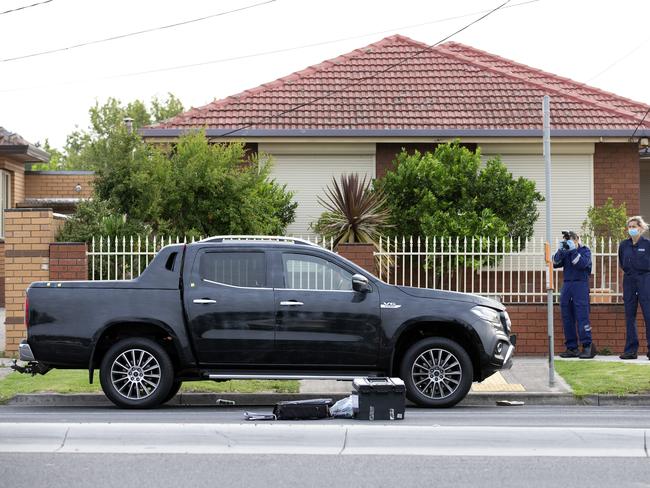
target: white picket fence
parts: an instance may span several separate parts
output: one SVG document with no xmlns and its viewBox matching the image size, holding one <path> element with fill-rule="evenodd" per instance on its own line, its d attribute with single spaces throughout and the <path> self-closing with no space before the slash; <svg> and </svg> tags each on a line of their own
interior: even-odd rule
<svg viewBox="0 0 650 488">
<path fill-rule="evenodd" d="M 545 240 L 540 238 L 525 241 L 510 239 L 491 239 L 487 237 L 463 238 L 455 237 L 429 238 L 380 238 L 379 249 L 375 254 L 379 278 L 391 284 L 473 293 L 496 298 L 505 303 L 545 303 L 547 294 L 546 285 Z M 592 251 L 592 268 L 590 280 L 592 303 L 622 303 L 622 278 L 617 259 L 618 241 L 599 239 L 593 242 L 585 241 Z M 562 271 L 556 269 L 553 274 L 556 301 L 562 284 Z M 553 243 L 551 253 L 556 252 L 560 239 Z"/>
<path fill-rule="evenodd" d="M 392 238 L 382 237 L 375 255 L 378 277 L 387 283 L 426 288 L 473 293 L 496 298 L 505 303 L 544 303 L 546 299 L 546 272 L 544 240 L 539 238 L 526 241 L 508 239 L 435 237 L 431 238 Z M 93 237 L 88 254 L 89 276 L 91 280 L 127 280 L 139 276 L 160 249 L 166 245 L 193 242 L 192 238 L 168 237 L 113 237 Z M 590 284 L 593 301 L 603 303 L 622 303 L 622 279 L 617 260 L 617 241 L 600 239 L 596 242 L 585 242 L 592 250 L 592 269 Z M 333 250 L 333 240 L 314 235 L 302 236 L 291 236 L 302 238 L 328 249 Z M 554 270 L 554 280 L 557 300 L 562 280 L 562 271 Z M 552 252 L 557 249 L 558 241 L 555 241 Z"/>
<path fill-rule="evenodd" d="M 143 237 L 137 236 L 101 236 L 93 238 L 90 244 L 88 253 L 89 279 L 94 280 L 128 280 L 138 277 L 159 251 L 165 246 L 173 244 L 190 243 L 202 239 L 201 237 L 197 238 L 162 236 Z M 301 236 L 297 235 L 292 237 L 304 239 L 330 250 L 333 248 L 333 240 L 313 235 Z"/>
</svg>

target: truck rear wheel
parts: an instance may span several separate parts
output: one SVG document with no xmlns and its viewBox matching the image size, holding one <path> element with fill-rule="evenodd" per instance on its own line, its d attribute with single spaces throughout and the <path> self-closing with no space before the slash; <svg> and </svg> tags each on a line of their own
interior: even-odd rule
<svg viewBox="0 0 650 488">
<path fill-rule="evenodd" d="M 149 339 L 143 338 L 126 338 L 114 344 L 103 357 L 100 367 L 100 382 L 105 395 L 116 405 L 123 408 L 151 408 L 159 405 L 166 400 L 174 382 L 174 373 L 173 366 L 168 354 L 161 345 Z"/>
<path fill-rule="evenodd" d="M 467 352 L 457 343 L 449 339 L 437 337 L 433 337 L 420 340 L 408 349 L 402 361 L 400 372 L 406 387 L 406 395 L 411 401 L 422 406 L 442 408 L 453 406 L 464 398 L 471 387 L 473 376 L 473 368 L 471 360 Z"/>
</svg>

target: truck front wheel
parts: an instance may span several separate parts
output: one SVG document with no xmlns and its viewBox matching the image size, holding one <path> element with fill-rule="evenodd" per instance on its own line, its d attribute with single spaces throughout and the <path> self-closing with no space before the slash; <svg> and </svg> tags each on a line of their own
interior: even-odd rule
<svg viewBox="0 0 650 488">
<path fill-rule="evenodd" d="M 402 361 L 400 375 L 405 383 L 407 397 L 415 403 L 423 406 L 443 408 L 453 406 L 464 398 L 471 387 L 473 376 L 473 368 L 471 360 L 467 353 L 460 345 L 453 341 L 445 338 L 431 337 L 419 341 L 411 346 L 407 351 Z"/>
<path fill-rule="evenodd" d="M 149 339 L 143 338 L 126 338 L 115 343 L 103 357 L 100 367 L 100 382 L 105 395 L 116 405 L 123 408 L 151 408 L 159 405 L 166 400 L 174 382 L 174 373 L 173 366 L 168 354 L 161 345 Z"/>
</svg>

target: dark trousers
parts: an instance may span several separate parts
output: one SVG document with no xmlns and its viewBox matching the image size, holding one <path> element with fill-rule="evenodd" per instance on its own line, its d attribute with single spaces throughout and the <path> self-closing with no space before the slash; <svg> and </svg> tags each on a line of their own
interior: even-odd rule
<svg viewBox="0 0 650 488">
<path fill-rule="evenodd" d="M 567 349 L 574 349 L 578 348 L 578 338 L 583 347 L 592 344 L 591 328 L 589 318 L 589 284 L 585 281 L 577 281 L 569 282 L 565 281 L 562 288 L 560 302 L 565 341 L 565 345 Z"/>
<path fill-rule="evenodd" d="M 623 290 L 626 324 L 626 343 L 624 352 L 637 354 L 639 344 L 637 332 L 636 316 L 638 307 L 640 303 L 645 323 L 646 335 L 646 340 L 648 344 L 648 351 L 650 351 L 650 273 L 635 275 L 625 275 L 623 282 Z"/>
</svg>

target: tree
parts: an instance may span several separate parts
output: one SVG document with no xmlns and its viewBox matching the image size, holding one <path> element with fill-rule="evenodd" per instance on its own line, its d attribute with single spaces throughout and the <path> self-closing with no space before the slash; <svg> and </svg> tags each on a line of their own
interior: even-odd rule
<svg viewBox="0 0 650 488">
<path fill-rule="evenodd" d="M 260 164 L 258 159 L 249 162 L 242 143 L 210 144 L 202 131 L 182 136 L 173 147 L 158 147 L 146 144 L 135 134 L 122 130 L 114 132 L 104 147 L 103 153 L 110 162 L 99 169 L 95 187 L 96 199 L 104 203 L 98 216 L 106 220 L 105 210 L 134 228 L 146 229 L 155 234 L 199 237 L 220 234 L 248 234 L 283 235 L 287 225 L 294 220 L 297 205 L 285 188 L 269 178 L 271 163 Z M 76 235 L 87 238 L 90 224 L 77 227 Z M 68 232 L 73 228 L 67 222 L 62 235 L 73 238 Z M 89 211 L 82 206 L 79 211 Z"/>
<path fill-rule="evenodd" d="M 87 130 L 76 130 L 67 136 L 63 151 L 59 151 L 50 147 L 47 140 L 44 147 L 52 156 L 50 163 L 33 165 L 31 169 L 44 170 L 48 169 L 69 170 L 99 170 L 109 165 L 116 156 L 115 151 L 114 138 L 120 138 L 122 133 L 128 131 L 123 122 L 126 117 L 133 119 L 133 131 L 150 124 L 162 121 L 183 111 L 183 106 L 179 99 L 170 93 L 164 101 L 154 97 L 151 101 L 149 109 L 142 100 L 136 100 L 125 105 L 120 101 L 111 97 L 102 106 L 97 102 L 89 109 L 90 125 Z"/>
<path fill-rule="evenodd" d="M 318 201 L 326 210 L 313 226 L 315 231 L 327 238 L 332 238 L 336 246 L 339 242 L 350 243 L 371 243 L 377 247 L 381 230 L 386 227 L 389 215 L 385 208 L 386 202 L 380 192 L 372 190 L 370 181 L 366 182 L 366 178 L 360 179 L 357 173 L 342 175 L 340 185 L 334 177 L 332 181 L 332 185 L 325 190 L 325 198 L 318 196 Z"/>
<path fill-rule="evenodd" d="M 534 224 L 538 217 L 537 202 L 543 201 L 542 195 L 535 190 L 535 183 L 520 177 L 515 180 L 498 157 L 488 160 L 486 165 L 482 168 L 480 150 L 473 152 L 456 142 L 439 145 L 434 152 L 408 154 L 405 150 L 398 154 L 392 170 L 376 183 L 376 188 L 382 190 L 387 199 L 390 214 L 391 234 L 398 236 L 486 236 L 498 238 L 510 237 L 525 240 L 532 236 Z"/>
<path fill-rule="evenodd" d="M 614 200 L 610 197 L 602 206 L 590 206 L 587 212 L 587 217 L 582 225 L 582 235 L 588 237 L 595 238 L 597 243 L 602 238 L 606 243 L 610 238 L 614 243 L 627 238 L 626 232 L 627 212 L 625 202 L 618 206 L 614 205 Z"/>
</svg>

